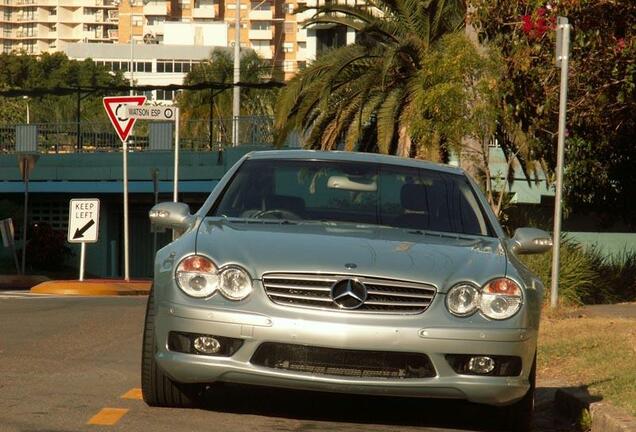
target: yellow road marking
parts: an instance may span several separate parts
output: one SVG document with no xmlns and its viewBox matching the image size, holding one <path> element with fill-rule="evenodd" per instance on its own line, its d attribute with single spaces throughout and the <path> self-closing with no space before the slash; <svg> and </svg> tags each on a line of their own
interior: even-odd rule
<svg viewBox="0 0 636 432">
<path fill-rule="evenodd" d="M 104 408 L 89 420 L 86 424 L 97 425 L 113 425 L 119 421 L 129 410 L 120 408 Z"/>
<path fill-rule="evenodd" d="M 126 399 L 130 399 L 141 400 L 142 398 L 142 393 L 140 388 L 133 388 L 121 396 L 121 398 Z"/>
</svg>

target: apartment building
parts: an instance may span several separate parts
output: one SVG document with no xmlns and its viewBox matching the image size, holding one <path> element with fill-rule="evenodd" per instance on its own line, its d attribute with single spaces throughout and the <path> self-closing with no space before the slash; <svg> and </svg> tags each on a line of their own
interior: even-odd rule
<svg viewBox="0 0 636 432">
<path fill-rule="evenodd" d="M 62 49 L 69 44 L 80 42 L 114 42 L 118 40 L 118 6 L 114 0 L 0 0 L 0 49 L 4 52 L 18 51 L 23 50 L 30 54 L 39 54 L 45 52 L 54 52 Z"/>
<path fill-rule="evenodd" d="M 233 47 L 235 39 L 234 23 L 237 11 L 236 0 L 0 0 L 0 48 L 5 52 L 24 50 L 32 55 L 44 52 L 66 51 L 67 46 L 77 43 L 103 44 L 108 43 L 129 44 L 132 37 L 135 45 L 185 45 L 207 47 L 220 46 Z M 311 16 L 312 12 L 293 14 L 302 5 L 312 6 L 323 0 L 239 0 L 241 47 L 254 49 L 265 59 L 271 61 L 282 78 L 289 79 L 324 49 L 353 42 L 356 33 L 341 27 L 326 24 L 304 29 L 301 23 Z M 343 0 L 351 3 L 357 0 Z"/>
<path fill-rule="evenodd" d="M 327 25 L 305 29 L 300 24 L 311 15 L 311 12 L 293 13 L 300 5 L 316 5 L 317 0 L 240 0 L 239 10 L 240 24 L 240 41 L 241 47 L 254 49 L 265 59 L 272 61 L 275 67 L 281 71 L 285 79 L 289 79 L 324 49 L 328 47 L 338 46 L 353 42 L 356 34 L 343 28 Z M 119 11 L 119 43 L 130 43 L 131 34 L 134 42 L 149 44 L 158 43 L 192 45 L 221 45 L 214 40 L 210 41 L 208 26 L 213 23 L 227 23 L 227 46 L 233 46 L 235 39 L 235 21 L 237 10 L 237 2 L 233 0 L 122 0 Z M 177 23 L 188 24 L 177 31 L 166 31 Z"/>
</svg>

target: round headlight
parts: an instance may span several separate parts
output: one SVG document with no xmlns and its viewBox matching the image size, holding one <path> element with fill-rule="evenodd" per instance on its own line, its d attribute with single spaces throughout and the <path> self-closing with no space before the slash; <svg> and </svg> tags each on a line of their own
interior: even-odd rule
<svg viewBox="0 0 636 432">
<path fill-rule="evenodd" d="M 194 297 L 201 298 L 210 296 L 215 292 L 219 284 L 219 277 L 216 266 L 212 261 L 205 257 L 196 255 L 185 257 L 179 264 L 176 270 L 175 277 L 177 284 L 182 291 L 188 295 Z"/>
<path fill-rule="evenodd" d="M 511 279 L 503 278 L 498 278 L 487 283 L 482 290 L 480 305 L 480 310 L 486 317 L 497 320 L 506 319 L 511 317 L 520 309 L 522 302 L 522 291 L 518 284 Z"/>
<path fill-rule="evenodd" d="M 453 287 L 449 290 L 446 299 L 447 309 L 453 314 L 459 316 L 466 316 L 474 313 L 477 309 L 479 304 L 480 296 L 479 290 L 473 286 L 468 284 L 461 284 Z"/>
<path fill-rule="evenodd" d="M 223 296 L 231 300 L 241 300 L 247 297 L 252 291 L 252 283 L 249 274 L 244 270 L 238 267 L 229 267 L 222 269 L 220 274 L 219 289 Z"/>
</svg>

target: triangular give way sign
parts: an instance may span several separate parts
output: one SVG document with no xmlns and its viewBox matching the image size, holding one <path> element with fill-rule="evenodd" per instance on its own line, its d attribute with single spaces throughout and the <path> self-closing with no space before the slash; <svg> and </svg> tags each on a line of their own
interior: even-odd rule
<svg viewBox="0 0 636 432">
<path fill-rule="evenodd" d="M 129 118 L 127 113 L 126 106 L 131 105 L 142 106 L 146 100 L 146 96 L 116 96 L 114 97 L 103 97 L 103 103 L 106 111 L 116 131 L 122 142 L 125 142 L 132 129 L 136 120 L 135 118 Z"/>
</svg>

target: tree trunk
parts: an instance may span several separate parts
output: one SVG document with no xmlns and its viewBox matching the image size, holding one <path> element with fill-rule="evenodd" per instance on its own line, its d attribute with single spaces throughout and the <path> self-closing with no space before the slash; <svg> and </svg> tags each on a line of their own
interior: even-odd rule
<svg viewBox="0 0 636 432">
<path fill-rule="evenodd" d="M 410 135 L 406 126 L 401 126 L 398 131 L 398 140 L 397 153 L 396 151 L 397 156 L 406 157 L 410 157 L 411 150 L 412 146 L 412 143 Z"/>
</svg>

